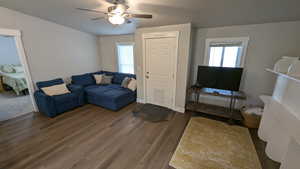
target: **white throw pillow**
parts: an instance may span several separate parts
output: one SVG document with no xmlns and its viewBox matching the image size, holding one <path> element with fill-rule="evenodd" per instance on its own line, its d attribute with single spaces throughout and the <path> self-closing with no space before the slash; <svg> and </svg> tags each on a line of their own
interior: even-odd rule
<svg viewBox="0 0 300 169">
<path fill-rule="evenodd" d="M 46 95 L 51 96 L 60 95 L 64 94 L 71 93 L 68 89 L 66 85 L 67 84 L 58 84 L 60 85 L 55 85 L 48 87 L 41 88 L 41 89 Z"/>
<path fill-rule="evenodd" d="M 93 75 L 96 82 L 96 84 L 101 84 L 103 80 L 103 76 L 105 75 L 102 74 L 95 74 Z"/>
<path fill-rule="evenodd" d="M 128 85 L 128 89 L 131 89 L 129 90 L 135 91 L 137 88 L 137 83 L 136 79 L 132 78 L 131 79 Z"/>
</svg>

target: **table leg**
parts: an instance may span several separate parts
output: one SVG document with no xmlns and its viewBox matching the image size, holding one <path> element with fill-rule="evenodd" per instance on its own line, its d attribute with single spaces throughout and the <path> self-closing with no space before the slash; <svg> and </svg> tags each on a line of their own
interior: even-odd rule
<svg viewBox="0 0 300 169">
<path fill-rule="evenodd" d="M 230 99 L 230 103 L 229 110 L 230 116 L 228 122 L 231 126 L 232 125 L 234 124 L 233 115 L 235 98 L 234 97 L 232 92 Z"/>
</svg>

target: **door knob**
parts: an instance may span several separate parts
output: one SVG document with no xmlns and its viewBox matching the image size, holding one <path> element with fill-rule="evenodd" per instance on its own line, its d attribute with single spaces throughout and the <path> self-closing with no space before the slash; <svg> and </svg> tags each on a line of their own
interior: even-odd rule
<svg viewBox="0 0 300 169">
<path fill-rule="evenodd" d="M 149 79 L 149 77 L 150 76 L 146 75 L 146 79 Z"/>
</svg>

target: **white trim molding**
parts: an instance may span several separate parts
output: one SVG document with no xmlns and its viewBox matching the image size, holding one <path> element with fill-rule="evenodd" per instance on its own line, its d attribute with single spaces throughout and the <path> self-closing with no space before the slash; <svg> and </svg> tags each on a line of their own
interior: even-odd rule
<svg viewBox="0 0 300 169">
<path fill-rule="evenodd" d="M 135 46 L 135 42 L 116 42 L 115 45 L 115 54 L 116 64 L 115 62 L 117 69 L 117 71 L 120 72 L 119 57 L 119 53 L 118 46 L 121 45 L 119 46 L 124 45 L 132 45 L 133 47 L 133 65 L 135 65 L 135 55 L 134 57 L 135 53 L 134 54 L 135 48 L 134 50 Z M 134 68 L 134 71 L 133 69 L 135 75 L 136 71 Z M 135 66 L 134 67 L 135 69 Z"/>
<path fill-rule="evenodd" d="M 146 39 L 165 38 L 171 37 L 176 38 L 176 46 L 175 51 L 176 49 L 174 64 L 174 76 L 173 74 L 174 80 L 172 104 L 171 107 L 167 107 L 173 109 L 171 108 L 175 107 L 176 93 L 176 88 L 177 76 L 176 78 L 177 73 L 178 55 L 179 39 L 179 35 L 180 35 L 179 31 L 167 31 L 165 32 L 158 32 L 146 33 L 142 34 L 142 48 L 143 54 L 142 52 L 143 64 L 143 74 L 142 72 L 143 78 L 143 88 L 144 102 L 147 103 L 146 82 L 146 78 L 145 80 L 146 74 Z"/>
<path fill-rule="evenodd" d="M 38 111 L 38 109 L 35 102 L 34 95 L 34 87 L 28 63 L 27 58 L 24 47 L 23 46 L 22 39 L 22 35 L 20 30 L 8 29 L 0 29 L 0 35 L 3 36 L 10 36 L 14 38 L 20 60 L 25 72 L 26 78 L 27 83 L 30 96 L 34 109 L 34 111 Z"/>
<path fill-rule="evenodd" d="M 137 100 L 137 103 L 140 103 L 145 104 L 145 100 L 142 98 L 137 98 L 136 102 Z"/>
<path fill-rule="evenodd" d="M 248 44 L 250 38 L 248 37 L 230 37 L 228 38 L 210 38 L 206 39 L 205 45 L 204 62 L 203 64 L 207 66 L 209 65 L 209 58 L 210 52 L 209 50 L 210 44 L 215 43 L 241 43 L 242 49 L 243 47 L 242 51 L 241 56 L 238 67 L 244 67 L 245 57 L 246 57 Z"/>
<path fill-rule="evenodd" d="M 180 107 L 176 106 L 174 106 L 172 110 L 173 110 L 180 113 L 185 113 L 185 108 Z"/>
</svg>

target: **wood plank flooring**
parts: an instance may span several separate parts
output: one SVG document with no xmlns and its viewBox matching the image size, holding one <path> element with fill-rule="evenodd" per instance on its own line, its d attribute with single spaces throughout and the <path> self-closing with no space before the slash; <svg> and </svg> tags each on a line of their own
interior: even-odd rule
<svg viewBox="0 0 300 169">
<path fill-rule="evenodd" d="M 191 113 L 182 114 L 178 113 L 174 115 L 170 121 L 157 123 L 152 123 L 133 117 L 131 112 L 136 104 L 132 104 L 117 112 L 110 111 L 93 105 L 86 105 L 52 119 L 44 116 L 39 113 L 28 114 L 5 122 L 0 123 L 0 169 L 173 169 L 168 164 L 185 128 L 190 118 Z M 265 145 L 257 138 L 255 129 L 251 133 L 264 169 L 277 169 L 278 165 L 271 162 L 265 156 L 263 151 Z"/>
<path fill-rule="evenodd" d="M 0 168 L 3 169 L 170 169 L 168 163 L 179 141 L 190 116 L 181 114 L 175 114 L 171 120 L 167 122 L 154 123 L 146 122 L 138 118 L 133 117 L 131 111 L 135 104 L 132 104 L 118 112 L 109 111 L 93 105 L 88 105 L 66 113 L 52 119 L 46 117 L 38 113 L 26 115 L 0 124 Z"/>
</svg>

